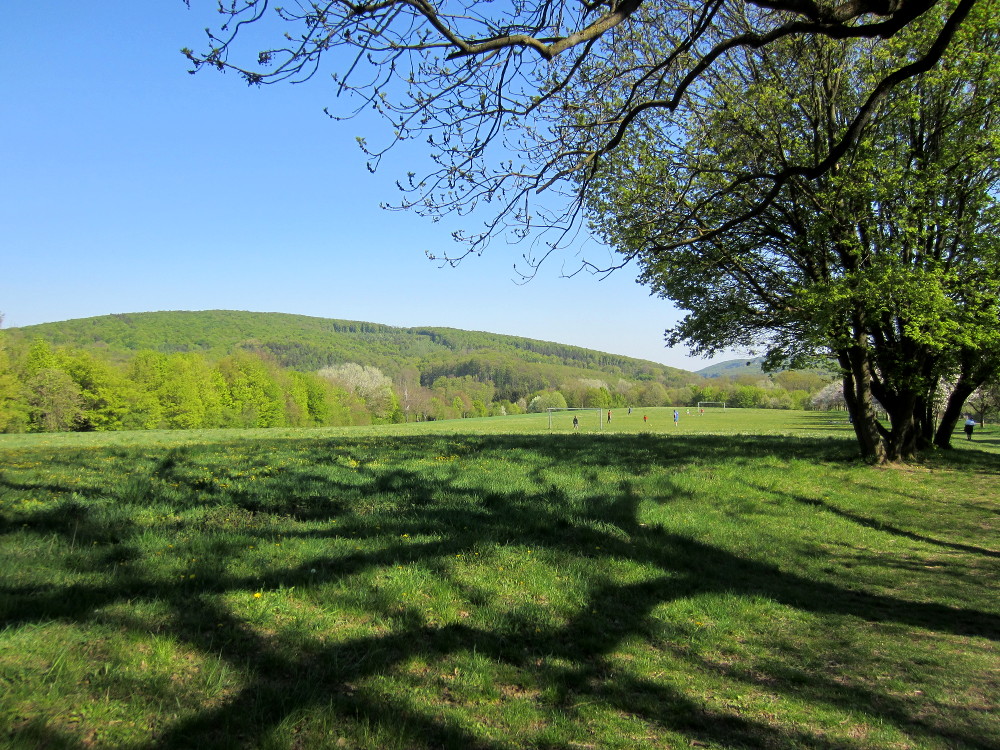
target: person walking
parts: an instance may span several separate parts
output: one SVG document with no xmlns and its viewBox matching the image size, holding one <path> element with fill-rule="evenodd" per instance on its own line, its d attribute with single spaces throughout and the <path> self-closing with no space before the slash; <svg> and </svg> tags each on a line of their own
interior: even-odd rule
<svg viewBox="0 0 1000 750">
<path fill-rule="evenodd" d="M 678 410 L 675 409 L 673 412 L 673 420 L 676 428 L 677 425 L 678 427 L 679 419 L 679 415 L 680 417 Z"/>
<path fill-rule="evenodd" d="M 973 438 L 974 427 L 976 426 L 976 422 L 971 415 L 967 415 L 967 418 L 964 424 L 964 430 L 967 436 L 967 440 L 971 441 Z"/>
</svg>

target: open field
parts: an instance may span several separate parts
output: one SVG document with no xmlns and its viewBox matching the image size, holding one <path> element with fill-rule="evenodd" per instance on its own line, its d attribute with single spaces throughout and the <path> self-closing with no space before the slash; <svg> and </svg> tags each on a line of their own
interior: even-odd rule
<svg viewBox="0 0 1000 750">
<path fill-rule="evenodd" d="M 858 462 L 850 428 L 833 414 L 731 410 L 686 416 L 676 428 L 667 409 L 615 413 L 610 427 L 565 422 L 549 432 L 545 415 L 337 430 L 0 436 L 0 746 L 14 748 L 679 748 L 1000 748 L 1000 432 L 990 429 L 914 466 L 875 469 Z"/>
<path fill-rule="evenodd" d="M 317 438 L 355 438 L 361 435 L 390 436 L 443 434 L 467 435 L 510 434 L 567 434 L 573 432 L 572 421 L 574 413 L 580 418 L 579 433 L 600 435 L 633 434 L 689 435 L 700 434 L 730 435 L 743 433 L 755 435 L 778 435 L 854 439 L 845 412 L 815 412 L 750 409 L 730 409 L 708 408 L 700 416 L 694 407 L 680 409 L 680 422 L 674 427 L 671 408 L 635 409 L 630 416 L 625 409 L 613 410 L 612 424 L 599 423 L 595 410 L 556 412 L 550 431 L 548 414 L 528 414 L 505 417 L 476 418 L 366 427 L 338 427 L 307 429 L 233 429 L 124 432 L 58 433 L 0 435 L 0 450 L 24 447 L 156 445 L 202 444 L 208 442 L 227 441 Z M 989 431 L 981 435 L 987 446 L 998 434 Z"/>
</svg>

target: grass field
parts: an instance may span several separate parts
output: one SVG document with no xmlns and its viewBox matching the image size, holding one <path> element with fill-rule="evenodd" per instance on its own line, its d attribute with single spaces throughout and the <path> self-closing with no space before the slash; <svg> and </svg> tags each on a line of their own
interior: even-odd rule
<svg viewBox="0 0 1000 750">
<path fill-rule="evenodd" d="M 7 748 L 710 748 L 1000 748 L 1000 432 L 989 429 L 915 465 L 875 469 L 858 461 L 850 427 L 834 414 L 739 410 L 684 414 L 676 427 L 666 409 L 615 413 L 611 425 L 548 423 L 545 415 L 332 430 L 0 436 L 0 746 Z"/>
</svg>

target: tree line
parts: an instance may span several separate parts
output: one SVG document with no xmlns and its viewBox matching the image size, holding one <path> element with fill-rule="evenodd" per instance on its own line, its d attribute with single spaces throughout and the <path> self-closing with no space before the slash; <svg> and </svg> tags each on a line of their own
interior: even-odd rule
<svg viewBox="0 0 1000 750">
<path fill-rule="evenodd" d="M 0 336 L 0 432 L 30 432 L 343 426 L 508 415 L 543 410 L 549 406 L 615 408 L 695 405 L 698 401 L 725 401 L 732 406 L 767 408 L 810 408 L 810 400 L 830 379 L 813 372 L 791 372 L 729 379 L 692 377 L 669 388 L 661 382 L 638 379 L 585 377 L 573 369 L 548 368 L 486 355 L 455 360 L 450 370 L 439 360 L 404 365 L 389 373 L 373 365 L 346 362 L 306 372 L 282 367 L 266 348 L 243 348 L 215 359 L 202 352 L 165 352 L 146 349 L 126 355 L 52 344 L 40 338 L 30 342 Z"/>
</svg>

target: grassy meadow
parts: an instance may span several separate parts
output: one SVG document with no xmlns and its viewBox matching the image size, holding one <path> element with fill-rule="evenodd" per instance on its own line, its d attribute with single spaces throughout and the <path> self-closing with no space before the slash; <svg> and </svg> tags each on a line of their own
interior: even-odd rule
<svg viewBox="0 0 1000 750">
<path fill-rule="evenodd" d="M 683 409 L 675 427 L 670 408 L 614 412 L 611 426 L 584 412 L 574 433 L 570 415 L 535 415 L 359 429 L 0 435 L 0 748 L 366 748 L 495 750 L 519 748 L 1000 748 L 1000 430 L 991 427 L 917 464 L 875 469 L 857 460 L 852 432 L 843 417 L 828 413 Z"/>
</svg>

